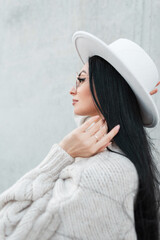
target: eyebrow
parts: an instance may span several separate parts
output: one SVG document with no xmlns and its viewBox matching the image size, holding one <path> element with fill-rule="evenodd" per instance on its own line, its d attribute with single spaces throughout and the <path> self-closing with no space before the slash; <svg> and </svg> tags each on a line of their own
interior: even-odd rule
<svg viewBox="0 0 160 240">
<path fill-rule="evenodd" d="M 80 76 L 82 72 L 86 73 L 86 74 L 88 73 L 84 70 L 83 70 L 77 75 Z"/>
</svg>

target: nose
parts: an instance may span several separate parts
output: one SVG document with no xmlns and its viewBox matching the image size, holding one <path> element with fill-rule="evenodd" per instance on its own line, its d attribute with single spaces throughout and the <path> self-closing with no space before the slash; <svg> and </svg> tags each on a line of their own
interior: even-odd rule
<svg viewBox="0 0 160 240">
<path fill-rule="evenodd" d="M 74 85 L 69 92 L 71 95 L 75 94 L 76 92 L 76 87 Z"/>
</svg>

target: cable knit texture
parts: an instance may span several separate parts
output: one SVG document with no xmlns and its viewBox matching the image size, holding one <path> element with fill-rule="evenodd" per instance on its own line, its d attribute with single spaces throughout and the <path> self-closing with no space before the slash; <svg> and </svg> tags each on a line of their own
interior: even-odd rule
<svg viewBox="0 0 160 240">
<path fill-rule="evenodd" d="M 27 173 L 22 177 L 11 187 L 5 191 L 0 196 L 0 240 L 67 240 L 71 239 L 76 240 L 137 240 L 135 229 L 134 214 L 134 204 L 138 187 L 138 177 L 136 169 L 132 162 L 128 159 L 115 143 L 108 148 L 118 153 L 111 152 L 107 149 L 103 152 L 97 154 L 89 158 L 73 158 L 55 142 L 45 158 L 38 166 Z M 78 126 L 82 124 L 88 117 L 80 117 L 75 116 L 75 120 Z"/>
</svg>

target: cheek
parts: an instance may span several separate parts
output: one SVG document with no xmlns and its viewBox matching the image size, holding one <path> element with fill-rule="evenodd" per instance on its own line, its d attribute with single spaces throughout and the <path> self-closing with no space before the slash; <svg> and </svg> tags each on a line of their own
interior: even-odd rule
<svg viewBox="0 0 160 240">
<path fill-rule="evenodd" d="M 78 99 L 80 99 L 82 104 L 85 104 L 82 106 L 88 107 L 93 109 L 94 107 L 95 109 L 94 100 L 90 91 L 90 90 L 89 86 L 84 86 L 84 87 L 79 94 L 80 98 Z"/>
<path fill-rule="evenodd" d="M 86 84 L 84 86 L 83 85 L 79 91 L 79 99 L 81 99 L 81 101 L 87 101 L 88 99 L 88 101 L 92 98 L 89 86 L 90 85 Z"/>
</svg>

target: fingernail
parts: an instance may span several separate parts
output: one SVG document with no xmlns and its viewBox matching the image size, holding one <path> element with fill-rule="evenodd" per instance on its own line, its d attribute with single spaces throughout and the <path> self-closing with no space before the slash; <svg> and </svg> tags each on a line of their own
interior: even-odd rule
<svg viewBox="0 0 160 240">
<path fill-rule="evenodd" d="M 116 128 L 116 130 L 119 130 L 120 129 L 120 125 L 117 125 Z"/>
</svg>

